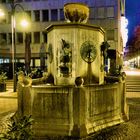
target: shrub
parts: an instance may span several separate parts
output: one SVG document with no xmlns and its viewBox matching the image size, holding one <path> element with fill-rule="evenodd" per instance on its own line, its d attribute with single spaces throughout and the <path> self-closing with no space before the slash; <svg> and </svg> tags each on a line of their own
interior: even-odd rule
<svg viewBox="0 0 140 140">
<path fill-rule="evenodd" d="M 0 139 L 7 140 L 31 140 L 33 135 L 32 130 L 31 132 L 31 127 L 33 120 L 30 115 L 28 118 L 28 116 L 24 116 L 23 118 L 16 120 L 15 121 L 14 117 L 11 117 L 10 122 L 8 125 L 8 131 L 4 133 L 0 134 Z"/>
<path fill-rule="evenodd" d="M 7 79 L 6 73 L 2 72 L 0 75 L 0 83 L 5 83 L 5 82 Z"/>
</svg>

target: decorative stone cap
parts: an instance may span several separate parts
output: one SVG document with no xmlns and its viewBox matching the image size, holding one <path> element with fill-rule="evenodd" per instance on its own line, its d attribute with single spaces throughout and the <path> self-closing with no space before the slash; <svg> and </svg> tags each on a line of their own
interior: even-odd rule
<svg viewBox="0 0 140 140">
<path fill-rule="evenodd" d="M 87 5 L 82 3 L 68 3 L 64 5 L 64 15 L 67 22 L 75 22 L 82 23 L 86 23 L 89 17 L 89 9 Z"/>
</svg>

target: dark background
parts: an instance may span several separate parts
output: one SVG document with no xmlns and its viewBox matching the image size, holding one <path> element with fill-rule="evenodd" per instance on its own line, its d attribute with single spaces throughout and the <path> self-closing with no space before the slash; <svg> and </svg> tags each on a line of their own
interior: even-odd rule
<svg viewBox="0 0 140 140">
<path fill-rule="evenodd" d="M 134 35 L 133 31 L 134 32 L 135 25 L 136 26 L 140 24 L 140 0 L 126 0 L 126 5 L 125 9 L 126 7 L 125 11 L 126 9 L 125 14 L 127 15 L 125 15 L 128 20 L 128 37 L 129 39 Z"/>
</svg>

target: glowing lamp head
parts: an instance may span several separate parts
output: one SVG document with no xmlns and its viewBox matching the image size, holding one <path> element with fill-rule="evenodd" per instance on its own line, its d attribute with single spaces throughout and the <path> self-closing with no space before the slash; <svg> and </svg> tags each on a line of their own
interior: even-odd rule
<svg viewBox="0 0 140 140">
<path fill-rule="evenodd" d="M 4 17 L 5 13 L 4 14 L 3 10 L 0 9 L 0 17 Z"/>
<path fill-rule="evenodd" d="M 27 28 L 29 24 L 27 20 L 23 19 L 21 22 L 21 26 L 26 28 L 26 26 Z"/>
</svg>

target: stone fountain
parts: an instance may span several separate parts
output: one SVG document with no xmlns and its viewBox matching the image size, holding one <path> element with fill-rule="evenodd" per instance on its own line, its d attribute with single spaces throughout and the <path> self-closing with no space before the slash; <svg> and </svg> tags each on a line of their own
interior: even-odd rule
<svg viewBox="0 0 140 140">
<path fill-rule="evenodd" d="M 48 57 L 47 61 L 48 65 L 48 72 L 47 76 L 39 79 L 29 79 L 29 80 L 25 77 L 20 78 L 23 79 L 18 82 L 18 116 L 31 115 L 35 121 L 32 127 L 32 129 L 35 135 L 35 138 L 44 138 L 54 136 L 71 137 L 82 138 L 110 126 L 116 125 L 121 123 L 128 119 L 128 110 L 126 102 L 125 93 L 125 80 L 120 81 L 111 83 L 106 83 L 104 73 L 104 57 L 103 52 L 101 48 L 102 43 L 105 42 L 105 34 L 104 30 L 100 27 L 92 25 L 86 23 L 89 14 L 89 10 L 87 6 L 83 4 L 75 3 L 71 3 L 64 5 L 64 10 L 66 19 L 66 23 L 56 24 L 51 25 L 48 27 L 46 29 L 48 36 Z"/>
</svg>

